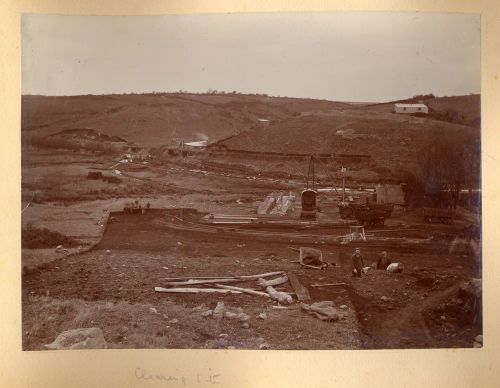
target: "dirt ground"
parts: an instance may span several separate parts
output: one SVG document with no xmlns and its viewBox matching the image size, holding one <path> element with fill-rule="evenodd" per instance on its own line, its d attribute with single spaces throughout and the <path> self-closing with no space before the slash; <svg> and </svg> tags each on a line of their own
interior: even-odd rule
<svg viewBox="0 0 500 388">
<path fill-rule="evenodd" d="M 101 241 L 94 249 L 84 253 L 61 257 L 26 270 L 23 277 L 23 345 L 25 349 L 41 349 L 61 332 L 70 328 L 94 326 L 102 328 L 110 347 L 123 348 L 159 347 L 178 348 L 220 348 L 229 347 L 255 349 L 264 344 L 272 349 L 329 349 L 470 347 L 481 329 L 475 325 L 468 327 L 442 319 L 434 320 L 430 308 L 450 298 L 460 282 L 480 275 L 478 264 L 469 256 L 445 253 L 414 253 L 386 248 L 392 260 L 404 263 L 407 270 L 400 274 L 390 274 L 382 270 L 372 269 L 361 279 L 351 277 L 350 257 L 354 246 L 322 247 L 326 261 L 336 264 L 324 270 L 301 269 L 297 262 L 298 254 L 289 248 L 291 242 L 266 243 L 223 233 L 216 235 L 165 228 L 163 220 L 168 217 L 167 212 L 155 212 L 133 215 L 113 213 L 113 222 L 108 224 Z M 307 303 L 330 300 L 343 312 L 339 322 L 324 322 L 308 315 L 296 303 L 285 309 L 274 309 L 277 304 L 255 295 L 167 294 L 155 292 L 154 287 L 163 285 L 166 277 L 247 275 L 274 271 L 294 273 L 310 292 L 312 300 Z M 204 311 L 214 308 L 218 301 L 223 301 L 232 312 L 240 308 L 251 316 L 249 329 L 231 321 L 218 321 L 200 316 Z M 375 261 L 381 249 L 361 246 L 367 266 Z M 318 284 L 346 283 L 346 286 L 311 287 Z M 268 315 L 266 321 L 256 318 L 262 311 Z M 236 285 L 255 288 L 253 281 Z M 293 292 L 288 283 L 283 289 Z"/>
<path fill-rule="evenodd" d="M 119 156 L 34 149 L 23 163 L 23 227 L 29 224 L 59 232 L 77 241 L 77 245 L 65 250 L 50 246 L 40 249 L 22 249 L 23 325 L 23 349 L 41 350 L 64 330 L 86 327 L 100 327 L 110 348 L 359 349 L 472 347 L 476 336 L 482 332 L 481 321 L 464 321 L 452 307 L 461 284 L 473 278 L 482 278 L 480 249 L 471 255 L 460 244 L 461 231 L 469 222 L 478 223 L 476 215 L 461 209 L 452 225 L 425 224 L 419 211 L 396 209 L 384 227 L 388 231 L 377 234 L 369 227 L 367 243 L 335 244 L 335 236 L 347 233 L 349 226 L 315 229 L 308 226 L 252 230 L 234 226 L 208 229 L 193 218 L 187 222 L 172 221 L 172 209 L 190 208 L 202 213 L 255 215 L 257 206 L 269 193 L 280 191 L 298 196 L 305 185 L 299 172 L 286 178 L 273 178 L 274 172 L 287 166 L 286 162 L 262 163 L 222 159 L 210 165 L 204 157 L 174 158 L 145 166 L 132 163 L 117 165 L 121 182 L 117 184 L 86 179 L 87 171 L 101 171 L 109 175 Z M 341 316 L 337 322 L 325 322 L 304 312 L 297 300 L 284 308 L 264 297 L 242 294 L 171 294 L 155 292 L 154 288 L 164 286 L 167 277 L 250 275 L 276 271 L 295 274 L 312 296 L 306 303 L 332 301 Z M 360 279 L 351 277 L 351 253 L 359 246 L 368 267 L 376 262 L 381 251 L 386 250 L 390 259 L 405 264 L 404 273 L 394 274 L 372 268 Z M 324 270 L 300 268 L 296 249 L 302 246 L 319 247 L 330 266 Z M 242 311 L 250 316 L 248 329 L 236 321 L 205 318 L 201 314 L 214 307 L 222 300 L 230 312 Z M 324 210 L 319 218 L 322 223 L 340 223 L 336 200 L 323 193 L 318 199 Z M 132 200 L 148 203 L 154 211 L 133 215 L 121 213 L 127 202 Z M 256 281 L 235 283 L 235 286 L 257 288 Z M 297 207 L 288 218 L 297 221 L 299 212 Z M 300 169 L 300 162 L 289 161 L 295 171 Z M 342 283 L 346 285 L 317 287 L 312 285 Z M 248 165 L 255 173 L 242 169 L 237 165 Z M 294 292 L 287 282 L 281 289 Z M 257 316 L 264 312 L 267 317 L 264 321 Z M 406 236 L 407 242 L 397 242 Z"/>
</svg>

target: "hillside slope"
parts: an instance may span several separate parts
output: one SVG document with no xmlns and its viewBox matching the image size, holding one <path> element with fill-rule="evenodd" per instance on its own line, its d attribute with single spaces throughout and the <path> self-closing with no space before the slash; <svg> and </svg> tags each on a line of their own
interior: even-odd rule
<svg viewBox="0 0 500 388">
<path fill-rule="evenodd" d="M 78 128 L 94 129 L 111 136 L 119 136 L 142 146 L 154 146 L 170 144 L 176 144 L 180 141 L 190 141 L 208 138 L 210 142 L 217 141 L 247 129 L 258 123 L 258 119 L 266 119 L 278 122 L 302 111 L 313 112 L 328 110 L 338 107 L 348 107 L 348 104 L 304 99 L 277 98 L 262 96 L 238 95 L 153 94 L 135 95 L 73 96 L 65 97 L 22 96 L 22 129 L 40 135 L 50 135 L 63 130 Z"/>
<path fill-rule="evenodd" d="M 215 144 L 231 150 L 284 153 L 369 155 L 372 161 L 371 168 L 383 168 L 395 174 L 400 170 L 412 171 L 419 166 L 423 150 L 439 136 L 444 136 L 451 147 L 473 144 L 478 144 L 480 116 L 480 96 L 430 97 L 425 100 L 434 114 L 424 117 L 416 117 L 391 113 L 394 103 L 370 104 L 355 104 L 318 100 L 233 94 L 174 94 L 161 94 L 53 97 L 33 96 L 23 96 L 22 105 L 24 144 L 29 144 L 29 139 L 45 137 L 45 141 L 37 144 L 47 144 L 53 134 L 63 131 L 82 129 L 92 130 L 107 136 L 115 136 L 143 147 L 153 147 L 178 145 L 180 141 L 208 140 L 211 145 Z M 469 122 L 471 126 L 461 125 L 456 122 Z"/>
</svg>

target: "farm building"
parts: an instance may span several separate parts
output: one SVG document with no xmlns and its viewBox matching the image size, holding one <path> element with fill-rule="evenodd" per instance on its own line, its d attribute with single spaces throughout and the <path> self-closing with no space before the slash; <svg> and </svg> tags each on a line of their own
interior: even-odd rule
<svg viewBox="0 0 500 388">
<path fill-rule="evenodd" d="M 428 114 L 428 107 L 424 104 L 406 104 L 396 103 L 395 105 L 394 103 L 394 108 L 393 112 L 396 113 L 408 114 L 421 113 Z"/>
<path fill-rule="evenodd" d="M 181 144 L 181 148 L 190 149 L 201 149 L 205 148 L 208 144 L 208 140 L 201 140 L 203 141 L 186 142 L 182 142 Z"/>
</svg>

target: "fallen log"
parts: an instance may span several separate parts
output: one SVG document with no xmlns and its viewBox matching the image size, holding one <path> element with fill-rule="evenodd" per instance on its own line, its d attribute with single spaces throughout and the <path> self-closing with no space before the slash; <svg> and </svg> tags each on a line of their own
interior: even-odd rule
<svg viewBox="0 0 500 388">
<path fill-rule="evenodd" d="M 287 274 L 283 276 L 274 279 L 268 280 L 267 281 L 263 278 L 259 278 L 257 282 L 257 283 L 259 286 L 260 287 L 265 288 L 269 286 L 274 286 L 282 284 L 287 282 L 288 280 Z"/>
<path fill-rule="evenodd" d="M 267 286 L 266 291 L 272 299 L 278 301 L 279 303 L 286 304 L 291 304 L 293 301 L 292 297 L 287 293 L 278 291 L 273 288 L 272 286 Z"/>
<path fill-rule="evenodd" d="M 224 285 L 220 284 L 216 284 L 216 287 L 223 289 L 228 290 L 236 291 L 240 293 L 247 293 L 247 294 L 259 296 L 270 297 L 267 293 L 246 288 L 237 287 Z"/>
<path fill-rule="evenodd" d="M 273 276 L 280 275 L 284 273 L 283 271 L 275 271 L 277 272 L 272 272 L 256 275 L 250 275 L 234 276 L 235 278 L 240 279 L 256 280 L 260 278 L 270 277 Z"/>
<path fill-rule="evenodd" d="M 229 294 L 227 293 L 241 294 L 242 292 L 240 291 L 227 289 L 211 288 L 171 288 L 155 287 L 155 291 L 157 292 L 172 293 L 196 293 L 194 294 L 203 293 L 220 293 Z"/>
<path fill-rule="evenodd" d="M 348 284 L 346 283 L 332 283 L 328 284 L 312 284 L 311 287 L 317 287 L 334 286 L 348 286 Z"/>
<path fill-rule="evenodd" d="M 213 279 L 222 279 L 220 278 L 229 279 L 227 278 L 236 279 L 241 279 L 256 280 L 262 278 L 283 274 L 283 271 L 278 271 L 272 272 L 262 274 L 252 275 L 244 275 L 224 276 L 220 276 L 192 277 L 190 276 L 182 277 L 164 278 L 164 280 L 171 281 L 184 281 L 191 280 L 206 279 L 204 280 Z"/>
<path fill-rule="evenodd" d="M 322 270 L 328 267 L 327 266 L 327 265 L 318 266 L 314 266 L 306 264 L 301 263 L 300 265 L 303 267 L 314 269 Z"/>
<path fill-rule="evenodd" d="M 244 280 L 232 278 L 215 278 L 217 279 L 213 279 L 195 280 L 191 279 L 186 281 L 172 282 L 168 282 L 164 284 L 167 286 L 176 286 L 197 285 L 202 284 L 219 283 L 240 282 L 244 281 Z"/>
</svg>

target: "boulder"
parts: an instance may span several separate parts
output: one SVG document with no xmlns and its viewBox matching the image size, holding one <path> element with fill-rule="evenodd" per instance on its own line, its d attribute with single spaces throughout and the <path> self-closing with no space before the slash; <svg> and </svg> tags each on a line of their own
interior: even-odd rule
<svg viewBox="0 0 500 388">
<path fill-rule="evenodd" d="M 70 330 L 60 333 L 52 343 L 45 345 L 47 349 L 55 350 L 76 349 L 107 349 L 107 342 L 105 341 L 101 328 L 83 328 Z"/>
<path fill-rule="evenodd" d="M 387 272 L 392 273 L 402 273 L 404 270 L 404 265 L 401 263 L 391 263 L 387 268 Z"/>
<path fill-rule="evenodd" d="M 212 315 L 214 319 L 222 319 L 224 315 L 225 311 L 225 306 L 223 302 L 219 301 L 217 304 L 216 308 L 213 310 L 213 314 Z"/>
<path fill-rule="evenodd" d="M 324 301 L 322 302 L 317 302 L 310 305 L 305 304 L 301 302 L 301 308 L 305 311 L 314 316 L 322 320 L 327 321 L 339 321 L 340 317 L 332 301 Z"/>
<path fill-rule="evenodd" d="M 300 254 L 299 259 L 301 264 L 305 264 L 309 265 L 318 266 L 322 265 L 323 263 L 322 251 L 318 249 L 307 247 L 301 247 L 300 250 Z"/>
</svg>

